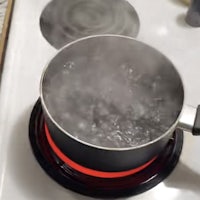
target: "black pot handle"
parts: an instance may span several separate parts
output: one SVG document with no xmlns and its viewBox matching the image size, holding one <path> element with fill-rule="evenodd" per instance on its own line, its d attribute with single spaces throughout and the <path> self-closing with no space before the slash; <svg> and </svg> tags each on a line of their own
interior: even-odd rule
<svg viewBox="0 0 200 200">
<path fill-rule="evenodd" d="M 194 124 L 192 131 L 192 134 L 196 136 L 200 135 L 200 104 L 197 108 L 195 119 Z"/>
<path fill-rule="evenodd" d="M 179 121 L 178 128 L 183 129 L 185 131 L 190 132 L 194 135 L 196 136 L 200 135 L 200 104 L 197 108 L 187 105 L 186 104 L 183 108 Z"/>
</svg>

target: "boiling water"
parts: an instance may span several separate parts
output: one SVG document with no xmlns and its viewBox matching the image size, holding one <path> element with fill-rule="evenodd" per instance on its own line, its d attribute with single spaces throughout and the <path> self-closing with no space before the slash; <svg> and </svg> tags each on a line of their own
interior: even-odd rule
<svg viewBox="0 0 200 200">
<path fill-rule="evenodd" d="M 166 79 L 163 75 L 158 73 L 154 76 L 139 72 L 137 67 L 124 63 L 114 67 L 110 67 L 105 62 L 102 66 L 102 61 L 97 57 L 91 61 L 83 57 L 72 61 L 67 61 L 61 69 L 59 73 L 55 74 L 44 88 L 44 99 L 51 115 L 60 126 L 75 137 L 85 142 L 95 145 L 106 147 L 120 148 L 127 147 L 132 147 L 144 144 L 157 138 L 170 128 L 176 119 L 180 111 L 180 100 L 175 98 L 175 92 L 172 87 L 166 88 Z M 96 67 L 90 67 L 94 65 Z M 80 67 L 82 65 L 85 67 Z"/>
</svg>

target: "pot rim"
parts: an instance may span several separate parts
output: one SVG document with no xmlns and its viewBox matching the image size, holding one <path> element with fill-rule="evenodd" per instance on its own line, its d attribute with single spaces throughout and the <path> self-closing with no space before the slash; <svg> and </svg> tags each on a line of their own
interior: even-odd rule
<svg viewBox="0 0 200 200">
<path fill-rule="evenodd" d="M 171 60 L 161 52 L 157 49 L 153 47 L 152 46 L 132 37 L 128 36 L 113 34 L 97 34 L 99 35 L 94 35 L 81 38 L 80 38 L 69 43 L 64 46 L 53 55 L 43 70 L 40 81 L 40 86 L 39 91 L 42 107 L 54 125 L 64 134 L 65 134 L 72 139 L 78 142 L 93 148 L 110 151 L 125 151 L 137 149 L 142 148 L 144 148 L 149 145 L 152 145 L 162 139 L 166 136 L 174 131 L 178 125 L 181 116 L 183 112 L 183 107 L 185 103 L 185 91 L 184 87 L 183 80 L 179 72 Z M 72 45 L 81 41 L 86 40 L 91 38 L 95 38 L 98 37 L 115 37 L 133 40 L 151 48 L 164 56 L 167 61 L 172 64 L 172 65 L 179 76 L 183 90 L 183 99 L 180 113 L 175 121 L 167 131 L 160 136 L 153 140 L 144 144 L 136 146 L 130 147 L 116 148 L 118 147 L 107 147 L 95 145 L 84 141 L 79 139 L 72 135 L 63 128 L 57 123 L 49 112 L 44 100 L 43 93 L 42 88 L 43 90 L 43 83 L 46 72 L 48 69 L 49 65 L 54 58 L 64 49 L 67 48 Z"/>
</svg>

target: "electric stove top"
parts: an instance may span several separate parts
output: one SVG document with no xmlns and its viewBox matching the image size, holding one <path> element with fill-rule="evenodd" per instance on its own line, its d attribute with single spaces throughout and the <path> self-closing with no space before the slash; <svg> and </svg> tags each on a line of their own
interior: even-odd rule
<svg viewBox="0 0 200 200">
<path fill-rule="evenodd" d="M 183 144 L 183 132 L 177 129 L 172 136 L 167 145 L 159 155 L 148 162 L 146 164 L 125 172 L 111 173 L 106 172 L 111 176 L 108 178 L 102 177 L 102 171 L 99 177 L 99 171 L 92 171 L 93 173 L 86 168 L 82 169 L 83 166 L 71 164 L 72 161 L 65 162 L 60 155 L 61 153 L 55 150 L 55 145 L 49 133 L 44 117 L 40 100 L 40 98 L 36 103 L 32 111 L 29 124 L 29 137 L 32 149 L 36 159 L 47 174 L 54 180 L 62 186 L 66 188 L 81 194 L 93 197 L 111 198 L 115 198 L 131 196 L 144 192 L 154 187 L 166 178 L 171 173 L 178 163 Z"/>
<path fill-rule="evenodd" d="M 41 31 L 40 24 L 41 20 L 40 16 L 49 2 L 49 0 L 16 0 L 14 10 L 2 78 L 1 82 L 0 99 L 0 196 L 0 200 L 5 200 L 18 199 L 22 200 L 29 199 L 33 200 L 54 199 L 69 199 L 71 200 L 94 199 L 81 194 L 87 194 L 87 188 L 82 187 L 82 192 L 76 190 L 72 188 L 63 185 L 58 180 L 59 175 L 55 175 L 56 171 L 51 169 L 52 165 L 44 159 L 39 161 L 38 156 L 32 152 L 32 146 L 29 141 L 29 120 L 35 104 L 39 96 L 39 83 L 42 71 L 46 64 L 58 50 L 48 42 Z M 142 41 L 148 43 L 161 51 L 169 57 L 175 65 L 182 76 L 186 90 L 186 98 L 185 102 L 191 105 L 196 106 L 200 101 L 199 85 L 200 85 L 199 75 L 200 71 L 199 65 L 200 61 L 199 57 L 200 47 L 200 29 L 188 26 L 184 21 L 184 16 L 188 8 L 178 0 L 174 1 L 170 0 L 166 1 L 154 0 L 149 1 L 143 0 L 131 0 L 127 2 L 133 6 L 139 17 L 140 26 L 137 38 Z M 200 146 L 200 137 L 195 137 L 188 133 L 184 133 L 184 142 L 179 161 L 178 160 L 174 169 L 164 177 L 165 179 L 157 181 L 154 187 L 146 186 L 148 190 L 139 189 L 133 194 L 134 187 L 127 197 L 125 190 L 122 193 L 121 198 L 135 200 L 180 200 L 178 199 L 186 200 L 191 199 L 198 200 L 200 195 L 200 162 L 199 158 Z M 94 194 L 89 196 L 100 196 Z M 117 195 L 111 195 L 113 198 Z"/>
</svg>

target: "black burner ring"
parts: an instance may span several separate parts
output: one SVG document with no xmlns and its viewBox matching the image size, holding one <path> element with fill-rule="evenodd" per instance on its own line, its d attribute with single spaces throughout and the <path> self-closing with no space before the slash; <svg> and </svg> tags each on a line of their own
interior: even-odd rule
<svg viewBox="0 0 200 200">
<path fill-rule="evenodd" d="M 37 160 L 41 166 L 49 176 L 62 186 L 66 188 L 84 195 L 101 198 L 112 198 L 125 197 L 138 194 L 146 191 L 152 188 L 158 184 L 166 178 L 173 170 L 177 164 L 182 150 L 183 140 L 183 132 L 180 130 L 176 130 L 173 136 L 170 140 L 167 146 L 161 155 L 150 165 L 148 167 L 137 173 L 126 177 L 109 179 L 93 177 L 79 172 L 68 166 L 55 155 L 47 141 L 44 129 L 44 119 L 41 104 L 39 99 L 32 110 L 29 126 L 29 137 L 32 149 L 35 156 Z"/>
</svg>

